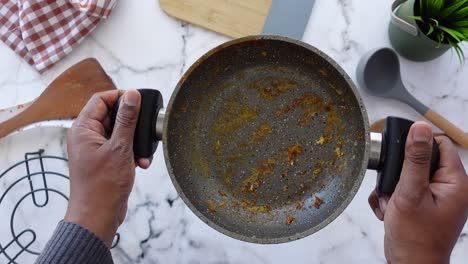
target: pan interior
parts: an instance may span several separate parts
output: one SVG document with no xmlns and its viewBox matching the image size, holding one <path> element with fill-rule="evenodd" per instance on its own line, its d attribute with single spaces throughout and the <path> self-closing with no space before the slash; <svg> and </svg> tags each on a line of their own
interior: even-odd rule
<svg viewBox="0 0 468 264">
<path fill-rule="evenodd" d="M 234 237 L 253 242 L 266 243 L 286 242 L 288 238 L 297 238 L 314 232 L 329 222 L 349 203 L 361 182 L 366 162 L 366 122 L 360 102 L 347 79 L 326 59 L 313 48 L 278 39 L 259 38 L 229 43 L 203 56 L 188 72 L 179 84 L 169 104 L 166 123 L 165 154 L 172 180 L 187 204 L 199 217 L 218 230 Z"/>
</svg>

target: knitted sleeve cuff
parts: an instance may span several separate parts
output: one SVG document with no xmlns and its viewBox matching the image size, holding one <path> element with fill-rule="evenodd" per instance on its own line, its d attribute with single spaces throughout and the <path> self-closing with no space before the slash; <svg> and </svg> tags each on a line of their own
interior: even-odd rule
<svg viewBox="0 0 468 264">
<path fill-rule="evenodd" d="M 52 264 L 65 263 L 70 264 L 87 263 L 92 264 L 96 263 L 109 264 L 113 263 L 112 257 L 110 251 L 102 240 L 90 231 L 76 224 L 60 221 L 50 240 L 48 242 L 43 251 L 37 260 L 35 264 Z"/>
</svg>

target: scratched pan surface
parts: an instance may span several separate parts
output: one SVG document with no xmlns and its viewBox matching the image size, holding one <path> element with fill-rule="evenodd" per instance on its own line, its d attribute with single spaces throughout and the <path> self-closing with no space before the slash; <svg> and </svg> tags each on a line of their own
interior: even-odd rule
<svg viewBox="0 0 468 264">
<path fill-rule="evenodd" d="M 215 229 L 234 238 L 256 243 L 280 243 L 298 239 L 316 232 L 332 221 L 346 208 L 359 188 L 367 165 L 369 140 L 367 114 L 352 82 L 342 69 L 324 54 L 309 45 L 287 38 L 268 36 L 255 36 L 235 40 L 222 45 L 206 54 L 190 68 L 178 85 L 168 105 L 165 122 L 164 145 L 165 158 L 173 183 L 185 202 L 198 217 Z"/>
</svg>

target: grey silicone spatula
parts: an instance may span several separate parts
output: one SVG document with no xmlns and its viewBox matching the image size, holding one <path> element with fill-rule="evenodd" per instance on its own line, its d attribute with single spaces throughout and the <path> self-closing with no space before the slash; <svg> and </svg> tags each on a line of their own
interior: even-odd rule
<svg viewBox="0 0 468 264">
<path fill-rule="evenodd" d="M 357 78 L 358 82 L 363 89 L 371 95 L 399 100 L 409 105 L 443 131 L 463 148 L 468 148 L 468 135 L 452 123 L 426 106 L 409 93 L 402 82 L 400 72 L 400 63 L 397 55 L 392 49 L 386 48 L 374 50 L 366 54 L 361 60 L 357 69 Z"/>
<path fill-rule="evenodd" d="M 315 0 L 297 0 L 291 1 L 277 0 L 273 0 L 270 8 L 269 13 L 262 30 L 262 34 L 271 34 L 285 36 L 301 40 L 308 23 Z"/>
</svg>

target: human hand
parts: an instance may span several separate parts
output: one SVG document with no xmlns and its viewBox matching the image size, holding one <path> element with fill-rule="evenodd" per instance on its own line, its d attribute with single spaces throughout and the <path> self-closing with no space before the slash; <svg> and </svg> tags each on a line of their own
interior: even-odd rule
<svg viewBox="0 0 468 264">
<path fill-rule="evenodd" d="M 370 205 L 377 217 L 384 222 L 385 234 L 385 255 L 389 263 L 422 263 L 426 264 L 435 263 L 449 263 L 451 252 L 463 227 L 467 220 L 468 212 L 468 178 L 455 147 L 447 137 L 436 138 L 440 151 L 440 159 L 439 168 L 436 172 L 431 182 L 429 182 L 429 175 L 433 134 L 430 126 L 422 122 L 417 122 L 411 128 L 407 137 L 405 159 L 399 183 L 391 197 L 380 195 L 374 191 L 369 198 Z"/>
<path fill-rule="evenodd" d="M 84 108 L 68 133 L 68 149 L 70 172 L 70 198 L 67 211 L 64 220 L 81 225 L 94 233 L 99 237 L 110 247 L 113 239 L 118 228 L 125 218 L 126 214 L 128 197 L 133 187 L 136 164 L 145 169 L 150 166 L 151 160 L 141 159 L 135 162 L 133 151 L 134 132 L 137 123 L 141 100 L 139 91 L 130 90 L 124 93 L 120 91 L 111 91 L 95 94 Z M 110 112 L 120 95 L 123 95 L 113 131 L 110 116 Z"/>
</svg>

